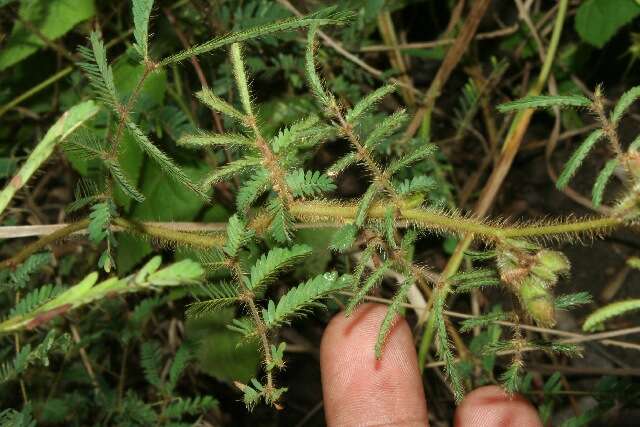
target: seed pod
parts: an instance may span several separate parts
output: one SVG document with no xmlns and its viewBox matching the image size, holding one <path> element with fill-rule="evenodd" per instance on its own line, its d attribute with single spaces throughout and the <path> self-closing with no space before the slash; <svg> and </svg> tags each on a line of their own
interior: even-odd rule
<svg viewBox="0 0 640 427">
<path fill-rule="evenodd" d="M 538 252 L 536 257 L 539 262 L 539 264 L 545 267 L 554 273 L 562 275 L 568 273 L 570 269 L 570 262 L 566 256 L 562 252 L 543 249 Z"/>
<path fill-rule="evenodd" d="M 556 324 L 555 317 L 555 308 L 552 294 L 547 290 L 544 282 L 535 276 L 531 275 L 522 281 L 518 290 L 520 302 L 526 311 L 540 326 L 547 327 L 552 327 Z"/>
<path fill-rule="evenodd" d="M 557 283 L 558 277 L 552 270 L 544 265 L 540 264 L 536 264 L 531 267 L 531 273 L 538 277 L 544 284 L 545 288 L 549 288 L 553 286 Z"/>
</svg>

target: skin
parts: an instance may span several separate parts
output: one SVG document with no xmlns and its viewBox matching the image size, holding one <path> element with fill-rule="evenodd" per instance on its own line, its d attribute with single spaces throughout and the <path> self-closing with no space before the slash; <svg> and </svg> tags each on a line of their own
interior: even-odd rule
<svg viewBox="0 0 640 427">
<path fill-rule="evenodd" d="M 375 360 L 374 347 L 379 327 L 385 314 L 386 307 L 375 304 L 364 304 L 347 319 L 342 313 L 335 316 L 326 329 L 321 344 L 321 370 L 326 420 L 329 427 L 346 426 L 380 426 L 411 427 L 428 425 L 428 411 L 411 331 L 406 321 L 399 317 L 389 336 L 381 360 Z M 457 427 L 541 427 L 542 424 L 534 407 L 520 396 L 507 396 L 498 386 L 485 386 L 470 392 L 456 410 L 453 425 Z"/>
</svg>

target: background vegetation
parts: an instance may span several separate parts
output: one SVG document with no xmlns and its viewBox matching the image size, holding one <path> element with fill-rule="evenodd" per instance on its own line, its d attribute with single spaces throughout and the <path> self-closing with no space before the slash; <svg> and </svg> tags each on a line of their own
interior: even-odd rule
<svg viewBox="0 0 640 427">
<path fill-rule="evenodd" d="M 337 2 L 336 10 L 319 1 L 184 1 L 0 0 L 0 158 L 1 268 L 0 425 L 323 425 L 317 349 L 324 325 L 335 312 L 369 299 L 391 306 L 375 352 L 380 353 L 394 313 L 403 312 L 414 328 L 434 425 L 446 425 L 463 390 L 493 382 L 525 394 L 552 425 L 637 425 L 637 321 L 640 244 L 637 233 L 640 167 L 637 111 L 640 3 L 635 0 L 396 1 L 358 0 Z"/>
</svg>

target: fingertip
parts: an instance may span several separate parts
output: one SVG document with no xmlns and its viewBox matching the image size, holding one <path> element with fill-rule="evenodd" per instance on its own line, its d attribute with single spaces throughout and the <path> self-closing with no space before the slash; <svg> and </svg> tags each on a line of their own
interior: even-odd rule
<svg viewBox="0 0 640 427">
<path fill-rule="evenodd" d="M 427 414 L 422 383 L 417 364 L 417 358 L 410 328 L 404 319 L 398 318 L 388 337 L 381 359 L 375 359 L 374 348 L 380 326 L 386 312 L 386 307 L 378 304 L 364 304 L 347 319 L 342 312 L 335 316 L 326 328 L 322 339 L 320 351 L 321 371 L 326 419 L 329 426 L 357 425 L 362 426 L 372 425 L 423 426 L 427 424 Z"/>
<path fill-rule="evenodd" d="M 476 389 L 467 395 L 456 411 L 454 422 L 455 427 L 492 427 L 496 426 L 503 427 L 543 427 L 535 408 L 525 399 L 519 395 L 508 396 L 500 386 L 487 386 Z"/>
</svg>

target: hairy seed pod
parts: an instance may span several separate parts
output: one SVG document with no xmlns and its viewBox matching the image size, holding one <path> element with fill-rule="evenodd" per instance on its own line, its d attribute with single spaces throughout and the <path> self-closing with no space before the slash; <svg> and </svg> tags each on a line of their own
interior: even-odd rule
<svg viewBox="0 0 640 427">
<path fill-rule="evenodd" d="M 556 324 L 555 317 L 555 308 L 552 294 L 547 290 L 544 282 L 535 276 L 531 275 L 522 281 L 518 291 L 520 300 L 525 310 L 540 326 L 547 327 L 552 327 Z"/>
<path fill-rule="evenodd" d="M 550 270 L 551 272 L 562 275 L 568 273 L 570 269 L 570 262 L 566 256 L 561 252 L 557 251 L 553 251 L 544 249 L 537 253 L 536 257 L 539 262 L 539 264 Z"/>
<path fill-rule="evenodd" d="M 540 264 L 536 264 L 531 267 L 531 273 L 539 278 L 544 283 L 545 289 L 553 286 L 557 283 L 558 279 L 557 274 L 552 271 L 553 270 L 544 265 Z"/>
</svg>

